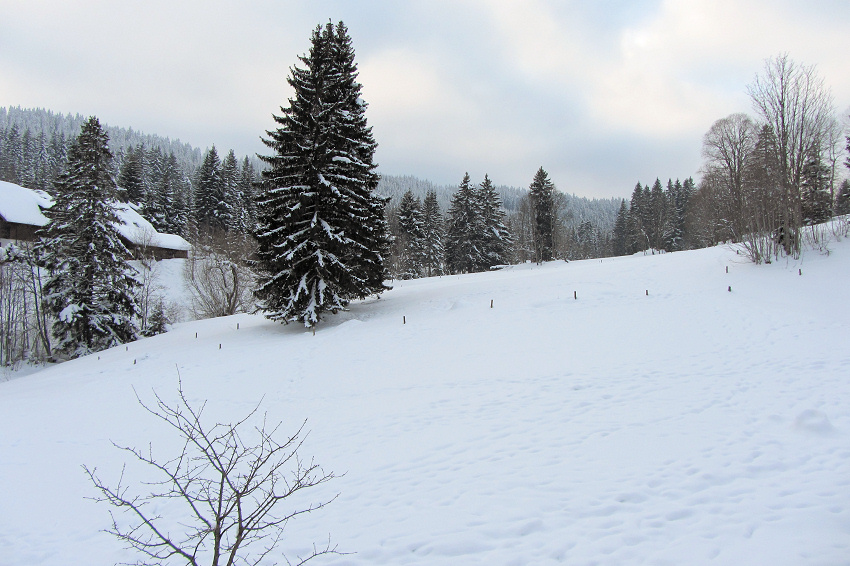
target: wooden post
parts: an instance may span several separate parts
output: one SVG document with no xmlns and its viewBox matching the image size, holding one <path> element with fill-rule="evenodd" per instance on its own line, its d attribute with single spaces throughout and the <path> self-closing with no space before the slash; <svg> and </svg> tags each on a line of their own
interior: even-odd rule
<svg viewBox="0 0 850 566">
<path fill-rule="evenodd" d="M 406 316 L 403 316 L 403 324 L 406 324 Z"/>
<path fill-rule="evenodd" d="M 237 323 L 237 328 L 235 329 L 239 330 L 240 326 L 239 327 L 239 323 Z"/>
<path fill-rule="evenodd" d="M 222 349 L 222 345 L 220 342 L 219 347 L 219 349 Z"/>
<path fill-rule="evenodd" d="M 490 307 L 492 310 L 493 306 L 493 299 L 491 299 L 490 303 Z"/>
<path fill-rule="evenodd" d="M 728 275 L 729 271 L 728 266 L 726 266 L 726 272 Z"/>
<path fill-rule="evenodd" d="M 135 358 L 134 360 L 134 364 L 135 366 L 137 361 Z"/>
<path fill-rule="evenodd" d="M 577 300 L 577 291 L 574 291 L 574 300 Z"/>
<path fill-rule="evenodd" d="M 648 290 L 645 291 L 646 296 L 648 296 Z"/>
<path fill-rule="evenodd" d="M 196 331 L 195 336 L 196 340 L 198 338 L 198 334 Z"/>
<path fill-rule="evenodd" d="M 731 286 L 728 286 L 728 292 L 731 292 Z"/>
<path fill-rule="evenodd" d="M 801 268 L 798 270 L 798 274 L 801 276 L 802 275 Z"/>
</svg>

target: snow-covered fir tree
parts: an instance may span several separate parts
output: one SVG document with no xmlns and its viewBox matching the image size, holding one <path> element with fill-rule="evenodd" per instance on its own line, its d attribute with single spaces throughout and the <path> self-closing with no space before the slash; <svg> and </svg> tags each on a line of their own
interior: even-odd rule
<svg viewBox="0 0 850 566">
<path fill-rule="evenodd" d="M 270 167 L 262 173 L 262 194 L 258 201 L 257 256 L 259 283 L 256 294 L 267 317 L 282 322 L 301 321 L 307 328 L 316 325 L 324 313 L 345 309 L 350 302 L 386 290 L 383 260 L 389 244 L 384 213 L 385 201 L 374 194 L 378 180 L 373 159 L 377 145 L 367 124 L 351 39 L 344 24 L 317 26 L 312 35 L 309 53 L 300 57 L 301 65 L 293 67 L 288 81 L 295 92 L 280 116 L 273 116 L 278 128 L 269 132 L 265 144 L 275 152 L 262 158 Z"/>
<path fill-rule="evenodd" d="M 668 209 L 664 231 L 664 249 L 668 251 L 680 251 L 686 249 L 686 217 L 690 200 L 692 194 L 693 180 L 688 178 L 683 185 L 678 178 L 673 185 L 668 185 Z"/>
<path fill-rule="evenodd" d="M 218 212 L 222 226 L 225 230 L 245 233 L 245 226 L 244 209 L 239 182 L 239 166 L 234 151 L 230 150 L 222 164 L 221 174 L 223 191 L 222 192 L 222 201 L 219 205 Z"/>
<path fill-rule="evenodd" d="M 255 190 L 256 176 L 254 168 L 249 159 L 245 157 L 241 165 L 239 180 L 239 191 L 242 196 L 242 200 L 244 207 L 243 213 L 244 225 L 243 230 L 247 233 L 255 229 L 257 217 L 257 205 L 255 195 Z"/>
<path fill-rule="evenodd" d="M 150 337 L 167 332 L 170 322 L 166 313 L 163 300 L 160 298 L 154 305 L 151 313 L 148 318 L 146 327 L 142 330 L 141 334 L 146 337 Z"/>
<path fill-rule="evenodd" d="M 134 320 L 136 312 L 134 292 L 138 284 L 133 277 L 133 270 L 127 262 L 130 256 L 115 227 L 116 218 L 114 204 L 117 199 L 117 188 L 112 171 L 112 156 L 107 145 L 108 139 L 97 118 L 93 117 L 83 124 L 81 132 L 69 151 L 67 168 L 55 184 L 54 205 L 44 213 L 50 221 L 41 231 L 36 250 L 49 274 L 43 290 L 46 309 L 54 318 L 53 333 L 57 340 L 56 350 L 71 358 L 137 339 L 137 330 Z"/>
<path fill-rule="evenodd" d="M 466 173 L 458 189 L 453 196 L 447 216 L 447 225 L 445 246 L 446 262 L 448 270 L 453 273 L 470 273 L 483 270 L 486 263 L 485 255 L 483 251 L 484 240 L 483 214 L 480 208 L 480 202 L 470 181 L 469 173 Z"/>
<path fill-rule="evenodd" d="M 534 214 L 534 245 L 536 262 L 550 261 L 553 257 L 554 247 L 554 235 L 555 213 L 554 194 L 555 188 L 546 171 L 541 166 L 534 177 L 529 189 L 529 195 L 532 203 Z"/>
<path fill-rule="evenodd" d="M 612 252 L 614 256 L 619 256 L 626 255 L 627 251 L 628 230 L 627 225 L 628 211 L 624 198 L 619 208 L 612 235 Z"/>
<path fill-rule="evenodd" d="M 443 241 L 444 237 L 443 219 L 435 190 L 428 190 L 423 203 L 423 226 L 424 254 L 423 261 L 426 276 L 442 275 L 444 271 L 444 261 L 445 253 Z"/>
<path fill-rule="evenodd" d="M 222 179 L 221 162 L 214 144 L 211 149 L 207 151 L 203 163 L 197 173 L 194 195 L 194 218 L 199 230 L 224 229 L 224 216 L 226 212 L 224 202 L 224 185 Z"/>
<path fill-rule="evenodd" d="M 144 162 L 144 146 L 139 146 L 135 148 L 131 147 L 127 149 L 121 166 L 119 171 L 118 184 L 120 192 L 118 196 L 123 200 L 134 203 L 139 204 L 143 202 L 145 195 Z"/>
<path fill-rule="evenodd" d="M 482 251 L 484 262 L 483 268 L 488 269 L 494 266 L 507 264 L 511 255 L 512 237 L 505 224 L 505 216 L 499 196 L 487 174 L 485 174 L 484 180 L 475 192 L 482 218 L 483 229 L 482 238 Z"/>
<path fill-rule="evenodd" d="M 395 243 L 397 251 L 396 255 L 398 264 L 396 275 L 399 279 L 410 279 L 420 277 L 425 269 L 425 237 L 421 205 L 418 198 L 414 197 L 412 191 L 408 190 L 402 197 L 397 210 L 398 236 Z"/>
</svg>

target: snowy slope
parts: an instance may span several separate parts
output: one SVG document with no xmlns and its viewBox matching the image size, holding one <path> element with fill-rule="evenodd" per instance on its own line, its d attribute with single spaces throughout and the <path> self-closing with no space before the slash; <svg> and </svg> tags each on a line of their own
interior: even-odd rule
<svg viewBox="0 0 850 566">
<path fill-rule="evenodd" d="M 400 282 L 380 300 L 365 301 L 323 324 L 315 334 L 248 315 L 183 324 L 168 333 L 0 384 L 0 563 L 10 565 L 108 564 L 137 558 L 99 530 L 109 526 L 108 508 L 83 498 L 95 495 L 80 466 L 97 466 L 101 477 L 117 479 L 125 457 L 109 442 L 152 447 L 166 455 L 176 442 L 138 406 L 133 388 L 147 401 L 153 391 L 174 400 L 178 369 L 192 401 L 209 400 L 209 416 L 235 420 L 257 403 L 292 431 L 306 418 L 311 432 L 302 451 L 342 477 L 315 490 L 316 499 L 341 494 L 328 508 L 290 523 L 281 550 L 291 557 L 330 537 L 349 555 L 316 559 L 315 564 L 354 565 L 664 564 L 847 565 L 850 548 L 850 355 L 847 345 L 850 309 L 841 291 L 850 277 L 850 244 L 834 243 L 831 255 L 808 254 L 803 262 L 753 266 L 723 247 L 676 254 L 515 267 L 499 272 Z"/>
</svg>

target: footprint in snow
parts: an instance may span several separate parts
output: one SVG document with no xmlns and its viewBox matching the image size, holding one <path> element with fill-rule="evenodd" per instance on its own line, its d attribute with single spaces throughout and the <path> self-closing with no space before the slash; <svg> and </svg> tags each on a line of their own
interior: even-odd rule
<svg viewBox="0 0 850 566">
<path fill-rule="evenodd" d="M 799 431 L 813 435 L 824 436 L 831 436 L 837 432 L 826 415 L 819 411 L 812 409 L 808 409 L 801 412 L 797 417 L 794 423 L 794 428 Z"/>
</svg>

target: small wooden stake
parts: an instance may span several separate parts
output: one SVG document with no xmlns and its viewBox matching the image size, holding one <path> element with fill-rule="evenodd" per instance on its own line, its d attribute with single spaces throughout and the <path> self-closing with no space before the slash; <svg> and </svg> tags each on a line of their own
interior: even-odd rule
<svg viewBox="0 0 850 566">
<path fill-rule="evenodd" d="M 195 336 L 196 340 L 198 338 L 198 334 L 196 331 Z"/>
<path fill-rule="evenodd" d="M 731 292 L 731 286 L 728 287 L 728 292 Z"/>
<path fill-rule="evenodd" d="M 403 324 L 406 324 L 406 316 L 403 316 Z"/>
<path fill-rule="evenodd" d="M 491 299 L 490 303 L 490 307 L 492 310 L 493 306 L 493 299 Z"/>
<path fill-rule="evenodd" d="M 729 269 L 727 265 L 726 267 L 726 272 L 728 275 L 729 271 Z"/>
<path fill-rule="evenodd" d="M 802 274 L 801 269 L 798 270 L 800 277 Z"/>
<path fill-rule="evenodd" d="M 127 346 L 125 346 L 125 351 L 128 351 L 129 349 L 129 347 Z"/>
<path fill-rule="evenodd" d="M 645 291 L 646 296 L 648 296 L 648 290 Z"/>
<path fill-rule="evenodd" d="M 239 323 L 237 323 L 237 330 L 239 330 L 240 326 L 239 328 Z"/>
<path fill-rule="evenodd" d="M 134 364 L 135 366 L 137 361 L 135 358 L 134 360 Z"/>
<path fill-rule="evenodd" d="M 577 300 L 577 291 L 574 291 L 574 299 Z"/>
<path fill-rule="evenodd" d="M 219 347 L 220 350 L 222 348 L 222 344 L 220 342 Z"/>
</svg>

